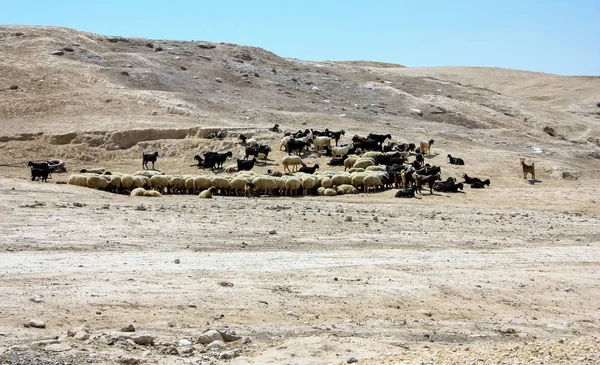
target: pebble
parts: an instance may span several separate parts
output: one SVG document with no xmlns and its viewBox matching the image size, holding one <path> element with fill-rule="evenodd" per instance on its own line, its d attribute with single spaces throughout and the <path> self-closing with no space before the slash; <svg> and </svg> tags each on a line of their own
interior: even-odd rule
<svg viewBox="0 0 600 365">
<path fill-rule="evenodd" d="M 225 342 L 221 340 L 216 340 L 206 345 L 206 348 L 210 350 L 220 350 L 225 348 L 226 346 Z"/>
<path fill-rule="evenodd" d="M 143 205 L 139 205 L 134 208 L 137 211 L 145 211 L 147 210 L 145 206 Z"/>
<path fill-rule="evenodd" d="M 63 352 L 71 350 L 73 348 L 69 345 L 64 343 L 59 343 L 57 344 L 51 344 L 44 347 L 45 352 L 46 351 L 53 352 Z"/>
<path fill-rule="evenodd" d="M 119 359 L 119 363 L 124 364 L 133 365 L 138 364 L 140 363 L 140 359 L 132 357 L 122 357 Z"/>
<path fill-rule="evenodd" d="M 30 300 L 31 301 L 35 303 L 43 303 L 44 301 L 39 295 L 35 295 L 31 297 Z"/>
<path fill-rule="evenodd" d="M 200 335 L 196 340 L 197 343 L 204 344 L 204 345 L 209 344 L 215 341 L 223 341 L 223 339 L 221 335 L 218 331 L 214 330 L 209 330 Z"/>
<path fill-rule="evenodd" d="M 352 222 L 353 219 L 352 216 L 346 216 L 345 221 L 348 222 Z"/>
<path fill-rule="evenodd" d="M 64 51 L 60 50 L 59 51 L 55 51 L 51 53 L 51 55 L 60 56 L 64 55 Z"/>
<path fill-rule="evenodd" d="M 354 357 L 350 357 L 346 362 L 350 364 L 351 363 L 355 363 L 359 361 Z"/>
<path fill-rule="evenodd" d="M 132 324 L 128 324 L 128 325 L 122 328 L 121 327 L 121 332 L 135 332 L 135 328 Z"/>
<path fill-rule="evenodd" d="M 176 264 L 180 264 L 181 262 L 179 258 L 177 260 L 176 258 L 173 262 Z"/>
<path fill-rule="evenodd" d="M 192 346 L 192 342 L 190 340 L 183 338 L 185 339 L 180 339 L 178 342 L 178 346 L 183 347 L 187 347 Z"/>
<path fill-rule="evenodd" d="M 215 81 L 219 83 L 222 83 L 223 81 L 221 78 L 217 77 L 216 79 L 215 77 Z"/>
<path fill-rule="evenodd" d="M 25 323 L 24 322 L 24 327 L 41 328 L 46 328 L 46 326 L 45 322 L 41 320 L 31 319 L 31 320 Z"/>
<path fill-rule="evenodd" d="M 83 341 L 88 340 L 90 336 L 88 332 L 84 331 L 80 331 L 76 333 L 75 333 L 74 337 L 76 340 Z"/>
<path fill-rule="evenodd" d="M 292 311 L 288 311 L 286 314 L 286 315 L 295 317 L 299 317 L 297 313 L 296 315 L 296 313 Z"/>
<path fill-rule="evenodd" d="M 47 340 L 43 340 L 35 341 L 31 342 L 30 346 L 34 346 L 32 347 L 39 346 L 44 346 L 48 345 L 57 344 L 61 342 L 55 339 L 45 339 Z"/>
<path fill-rule="evenodd" d="M 267 232 L 271 235 L 277 234 L 277 231 L 274 229 L 272 229 Z"/>
</svg>

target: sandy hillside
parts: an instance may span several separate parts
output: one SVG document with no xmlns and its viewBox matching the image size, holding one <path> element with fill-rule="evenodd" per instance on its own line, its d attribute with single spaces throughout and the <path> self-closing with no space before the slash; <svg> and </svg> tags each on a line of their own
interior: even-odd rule
<svg viewBox="0 0 600 365">
<path fill-rule="evenodd" d="M 600 289 L 600 195 L 596 186 L 600 172 L 600 77 L 567 77 L 514 70 L 458 67 L 414 68 L 368 61 L 318 62 L 282 58 L 264 49 L 205 41 L 164 41 L 99 35 L 62 28 L 3 26 L 0 30 L 0 276 L 0 364 L 127 363 L 188 364 L 338 364 L 356 358 L 359 364 L 478 363 L 594 364 L 599 362 Z M 285 132 L 309 128 L 347 131 L 341 142 L 348 143 L 353 135 L 391 134 L 394 141 L 436 140 L 426 162 L 442 168 L 442 177 L 468 175 L 491 179 L 490 188 L 420 195 L 415 199 L 395 199 L 395 189 L 332 197 L 315 196 L 246 198 L 227 196 L 202 201 L 194 195 L 167 195 L 154 199 L 115 194 L 63 184 L 70 174 L 54 174 L 48 183 L 30 182 L 27 160 L 63 159 L 71 172 L 97 167 L 129 174 L 141 169 L 141 153 L 160 151 L 156 167 L 169 175 L 216 175 L 194 166 L 193 156 L 209 151 L 233 151 L 232 163 L 245 152 L 237 139 L 239 132 L 274 147 L 268 161 L 252 169 L 259 174 L 281 167 L 280 134 L 267 130 L 277 122 Z M 303 155 L 305 163 L 340 173 L 344 167 L 327 167 L 328 158 L 311 150 Z M 536 163 L 536 180 L 524 180 L 518 158 Z M 225 343 L 211 343 L 200 335 L 208 330 L 220 330 Z M 448 153 L 465 159 L 466 166 L 449 165 Z M 45 321 L 45 329 L 22 326 L 31 319 Z M 209 134 L 221 131 L 223 139 L 208 139 Z M 131 323 L 137 332 L 119 331 Z"/>
</svg>

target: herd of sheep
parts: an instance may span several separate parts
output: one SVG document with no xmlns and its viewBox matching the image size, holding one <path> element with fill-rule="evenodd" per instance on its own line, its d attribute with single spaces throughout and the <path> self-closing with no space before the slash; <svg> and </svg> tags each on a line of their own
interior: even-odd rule
<svg viewBox="0 0 600 365">
<path fill-rule="evenodd" d="M 417 147 L 413 144 L 383 143 L 392 136 L 371 134 L 367 137 L 354 136 L 351 143 L 337 147 L 338 141 L 344 131 L 335 132 L 307 130 L 284 136 L 280 145 L 289 153 L 280 161 L 283 172 L 269 170 L 266 175 L 251 171 L 257 158 L 247 161 L 249 153 L 265 158 L 271 148 L 240 135 L 240 139 L 246 147 L 246 158 L 222 170 L 229 174 L 172 176 L 153 170 L 145 170 L 130 174 L 123 174 L 102 169 L 86 170 L 69 178 L 68 184 L 135 196 L 160 196 L 164 194 L 197 194 L 202 198 L 211 198 L 213 194 L 233 196 L 283 196 L 314 195 L 331 196 L 363 192 L 367 193 L 394 187 L 402 189 L 397 192 L 396 197 L 414 197 L 414 192 L 421 192 L 421 186 L 428 185 L 430 190 L 453 192 L 463 189 L 463 184 L 450 177 L 442 182 L 440 167 L 426 164 L 424 158 L 430 151 L 433 140 L 424 141 Z M 319 165 L 307 166 L 300 156 L 304 149 L 309 149 L 311 145 L 318 154 L 322 149 L 326 156 L 332 157 L 328 165 L 344 167 L 344 171 L 317 171 Z M 231 152 L 222 153 L 206 152 L 203 157 L 195 156 L 199 168 L 222 168 L 224 160 L 233 156 Z M 482 181 L 465 175 L 465 182 L 477 189 L 489 185 L 489 180 Z M 148 162 L 155 163 L 159 153 L 143 154 L 143 167 L 147 168 Z M 463 165 L 465 161 L 449 156 L 450 163 Z M 414 161 L 408 161 L 414 155 Z"/>
</svg>

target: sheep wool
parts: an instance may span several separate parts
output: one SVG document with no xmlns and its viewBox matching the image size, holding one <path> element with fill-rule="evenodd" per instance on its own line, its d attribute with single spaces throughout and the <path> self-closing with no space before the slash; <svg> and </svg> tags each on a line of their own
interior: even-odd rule
<svg viewBox="0 0 600 365">
<path fill-rule="evenodd" d="M 335 196 L 337 195 L 337 191 L 334 189 L 330 188 L 326 188 L 324 192 L 324 195 L 327 196 Z"/>
<path fill-rule="evenodd" d="M 109 184 L 107 180 L 100 176 L 89 176 L 87 177 L 87 181 L 86 183 L 87 187 L 100 190 L 104 190 L 108 188 L 108 184 Z"/>
<path fill-rule="evenodd" d="M 143 194 L 143 196 L 150 197 L 161 197 L 161 195 L 158 191 L 154 190 L 146 190 Z"/>
<path fill-rule="evenodd" d="M 130 194 L 130 196 L 144 196 L 144 195 L 146 192 L 147 191 L 143 188 L 139 187 L 134 189 L 133 189 Z"/>
<path fill-rule="evenodd" d="M 212 198 L 213 196 L 212 192 L 212 188 L 209 188 L 209 189 L 202 191 L 198 196 L 198 197 L 203 199 Z"/>
</svg>

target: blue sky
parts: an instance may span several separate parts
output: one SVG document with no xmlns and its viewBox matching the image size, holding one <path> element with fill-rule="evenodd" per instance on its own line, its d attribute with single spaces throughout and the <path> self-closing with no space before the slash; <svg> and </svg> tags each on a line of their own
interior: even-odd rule
<svg viewBox="0 0 600 365">
<path fill-rule="evenodd" d="M 397 63 L 413 67 L 426 66 L 482 66 L 511 68 L 568 75 L 600 75 L 600 0 L 483 0 L 343 1 L 309 0 L 289 2 L 284 0 L 210 1 L 197 0 L 143 1 L 82 0 L 78 1 L 44 0 L 17 1 L 1 0 L 0 5 L 0 24 L 52 25 L 68 27 L 108 35 L 162 39 L 222 41 L 265 48 L 281 56 L 312 60 L 368 60 Z"/>
</svg>

